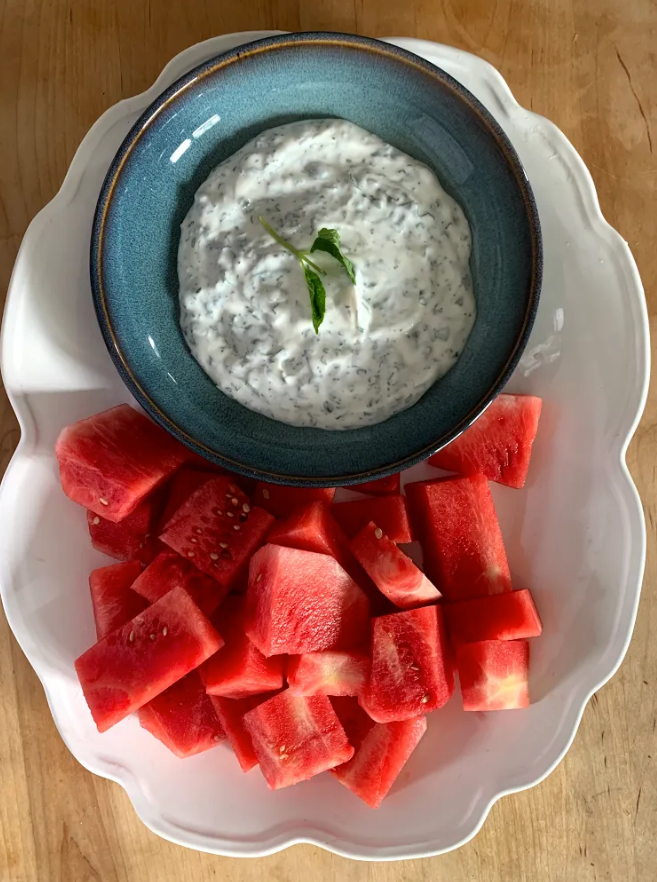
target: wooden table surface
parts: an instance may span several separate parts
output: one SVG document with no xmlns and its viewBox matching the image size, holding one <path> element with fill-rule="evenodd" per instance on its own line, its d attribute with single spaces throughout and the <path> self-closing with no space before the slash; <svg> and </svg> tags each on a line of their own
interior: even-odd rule
<svg viewBox="0 0 657 882">
<path fill-rule="evenodd" d="M 552 119 L 572 141 L 593 173 L 604 214 L 630 243 L 644 281 L 652 322 L 657 311 L 657 163 L 657 77 L 657 5 L 651 0 L 318 0 L 52 0 L 0 0 L 0 298 L 4 296 L 21 238 L 32 216 L 56 194 L 78 143 L 96 118 L 113 103 L 146 89 L 171 57 L 191 44 L 217 34 L 254 29 L 341 30 L 376 36 L 415 36 L 452 44 L 485 58 L 500 70 L 520 103 Z M 0 615 L 0 882 L 165 882 L 331 880 L 490 882 L 494 880 L 544 882 L 652 882 L 657 876 L 657 563 L 655 555 L 657 404 L 653 391 L 628 457 L 648 518 L 648 562 L 638 621 L 628 656 L 616 677 L 591 701 L 572 749 L 559 767 L 541 786 L 498 802 L 479 835 L 461 850 L 438 858 L 397 864 L 366 865 L 338 858 L 313 847 L 298 847 L 263 860 L 242 861 L 197 854 L 162 841 L 140 824 L 122 788 L 87 773 L 67 752 L 53 724 L 41 686 Z M 4 469 L 17 442 L 19 430 L 3 392 L 0 396 L 0 469 Z"/>
</svg>

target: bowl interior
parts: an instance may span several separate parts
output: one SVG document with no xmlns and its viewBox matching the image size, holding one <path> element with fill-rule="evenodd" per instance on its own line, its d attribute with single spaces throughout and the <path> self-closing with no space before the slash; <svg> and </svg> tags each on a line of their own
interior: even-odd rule
<svg viewBox="0 0 657 882">
<path fill-rule="evenodd" d="M 455 81 L 410 53 L 376 41 L 332 35 L 299 35 L 273 38 L 220 56 L 178 81 L 149 108 L 128 136 L 108 174 L 98 206 L 92 243 L 92 280 L 96 305 L 104 336 L 122 376 L 148 412 L 201 453 L 243 471 L 286 482 L 346 483 L 396 470 L 422 458 L 449 441 L 479 413 L 507 379 L 530 331 L 540 286 L 540 235 L 531 192 L 513 150 L 489 115 Z M 472 272 L 479 315 L 459 362 L 410 409 L 375 426 L 340 432 L 288 426 L 250 411 L 221 393 L 192 358 L 180 332 L 176 262 L 180 224 L 191 205 L 196 190 L 214 167 L 262 130 L 301 118 L 345 117 L 430 166 L 466 212 L 473 233 Z"/>
</svg>

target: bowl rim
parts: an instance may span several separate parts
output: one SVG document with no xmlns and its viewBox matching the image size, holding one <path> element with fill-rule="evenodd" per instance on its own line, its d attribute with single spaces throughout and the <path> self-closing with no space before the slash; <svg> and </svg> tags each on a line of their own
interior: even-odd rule
<svg viewBox="0 0 657 882">
<path fill-rule="evenodd" d="M 90 276 L 94 308 L 104 342 L 122 380 L 139 403 L 154 420 L 191 450 L 217 464 L 244 476 L 284 485 L 314 487 L 354 485 L 393 474 L 423 461 L 462 434 L 484 411 L 508 382 L 528 342 L 538 308 L 543 274 L 543 245 L 539 215 L 533 191 L 518 155 L 499 123 L 477 98 L 449 74 L 425 59 L 401 47 L 369 37 L 344 33 L 311 31 L 275 35 L 245 43 L 213 57 L 191 69 L 171 84 L 142 112 L 122 142 L 110 165 L 103 182 L 93 217 L 90 250 Z M 301 476 L 272 471 L 243 463 L 218 452 L 191 435 L 171 418 L 148 394 L 130 366 L 110 317 L 103 277 L 103 265 L 106 221 L 116 186 L 135 146 L 164 109 L 181 97 L 190 87 L 225 67 L 262 53 L 310 45 L 328 45 L 363 51 L 400 61 L 448 89 L 474 113 L 497 144 L 512 174 L 524 205 L 531 245 L 531 275 L 523 324 L 507 360 L 496 379 L 477 404 L 451 429 L 432 442 L 387 465 L 350 474 L 323 476 Z"/>
</svg>

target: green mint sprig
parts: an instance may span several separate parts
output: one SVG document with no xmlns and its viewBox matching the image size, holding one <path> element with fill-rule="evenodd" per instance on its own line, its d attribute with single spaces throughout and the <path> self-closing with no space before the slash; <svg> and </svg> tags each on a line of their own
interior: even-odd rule
<svg viewBox="0 0 657 882">
<path fill-rule="evenodd" d="M 308 255 L 316 251 L 323 251 L 331 255 L 343 266 L 352 281 L 355 285 L 355 270 L 351 261 L 341 253 L 339 242 L 340 238 L 337 230 L 321 228 L 309 251 L 303 251 L 296 248 L 276 232 L 263 217 L 259 216 L 259 221 L 266 231 L 283 247 L 298 259 L 303 271 L 309 294 L 313 327 L 317 335 L 325 316 L 326 302 L 326 293 L 320 275 L 325 275 L 325 271 L 310 259 Z"/>
</svg>

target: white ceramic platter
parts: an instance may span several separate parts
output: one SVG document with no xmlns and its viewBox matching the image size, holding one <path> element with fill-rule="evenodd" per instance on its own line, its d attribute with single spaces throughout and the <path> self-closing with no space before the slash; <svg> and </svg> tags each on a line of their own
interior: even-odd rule
<svg viewBox="0 0 657 882">
<path fill-rule="evenodd" d="M 105 350 L 94 316 L 88 274 L 88 248 L 93 210 L 104 174 L 124 135 L 149 102 L 183 72 L 214 55 L 267 33 L 249 33 L 216 38 L 185 51 L 170 63 L 149 91 L 114 106 L 94 125 L 79 148 L 59 194 L 33 221 L 24 238 L 11 283 L 2 336 L 2 369 L 6 388 L 20 421 L 23 436 L 0 490 L 0 587 L 9 624 L 43 684 L 57 726 L 68 747 L 85 767 L 124 786 L 142 820 L 159 835 L 193 848 L 230 855 L 260 856 L 299 842 L 311 842 L 348 856 L 372 860 L 432 855 L 457 847 L 477 832 L 496 798 L 536 784 L 556 766 L 572 741 L 587 700 L 617 669 L 628 646 L 637 607 L 645 556 L 645 529 L 640 502 L 623 457 L 644 406 L 649 372 L 648 320 L 640 279 L 626 243 L 602 218 L 591 176 L 569 142 L 550 122 L 518 106 L 500 75 L 484 61 L 462 51 L 417 40 L 390 40 L 436 63 L 471 90 L 500 122 L 521 157 L 536 195 L 545 241 L 545 273 L 542 299 L 532 338 L 509 388 L 542 396 L 545 404 L 527 490 L 494 489 L 516 587 L 532 588 L 544 623 L 544 635 L 532 644 L 531 687 L 534 703 L 527 711 L 465 715 L 458 697 L 431 718 L 429 730 L 382 808 L 373 812 L 327 775 L 278 793 L 269 792 L 257 770 L 243 776 L 229 750 L 222 747 L 190 759 L 179 761 L 130 718 L 103 735 L 96 732 L 74 675 L 73 660 L 95 640 L 87 582 L 88 572 L 108 560 L 89 547 L 84 512 L 66 499 L 59 487 L 53 445 L 61 427 L 129 397 Z"/>
</svg>

